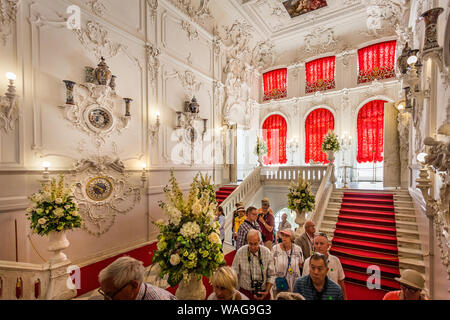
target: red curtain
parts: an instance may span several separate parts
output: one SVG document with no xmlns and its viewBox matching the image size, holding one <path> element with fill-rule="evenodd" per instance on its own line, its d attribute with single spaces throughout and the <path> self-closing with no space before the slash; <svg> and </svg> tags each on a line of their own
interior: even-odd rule
<svg viewBox="0 0 450 320">
<path fill-rule="evenodd" d="M 306 120 L 305 127 L 306 142 L 305 151 L 305 163 L 309 163 L 311 160 L 315 162 L 330 163 L 327 159 L 327 155 L 322 150 L 322 144 L 325 136 L 329 130 L 334 130 L 334 119 L 333 115 L 329 110 L 322 108 L 313 111 L 309 114 Z"/>
<path fill-rule="evenodd" d="M 267 156 L 263 159 L 265 164 L 283 164 L 287 163 L 286 150 L 287 124 L 285 118 L 279 115 L 272 115 L 266 119 L 263 125 L 263 138 L 266 143 L 268 148 L 268 152 Z"/>
<path fill-rule="evenodd" d="M 387 101 L 379 100 L 375 100 L 368 103 L 361 108 L 358 114 L 357 122 L 358 140 L 358 150 L 357 159 L 358 163 L 365 162 L 379 162 L 383 161 L 384 131 L 384 103 Z"/>
<path fill-rule="evenodd" d="M 358 50 L 359 72 L 358 79 L 358 83 L 370 82 L 376 79 L 380 80 L 395 77 L 395 73 L 394 69 L 395 63 L 395 58 L 396 42 L 395 40 L 372 45 Z"/>
<path fill-rule="evenodd" d="M 274 99 L 286 98 L 287 94 L 287 68 L 283 68 L 264 73 L 263 77 L 264 87 L 264 101 Z"/>
<path fill-rule="evenodd" d="M 306 63 L 306 93 L 308 93 L 330 89 L 335 88 L 335 56 L 331 56 L 314 60 L 310 62 Z"/>
</svg>

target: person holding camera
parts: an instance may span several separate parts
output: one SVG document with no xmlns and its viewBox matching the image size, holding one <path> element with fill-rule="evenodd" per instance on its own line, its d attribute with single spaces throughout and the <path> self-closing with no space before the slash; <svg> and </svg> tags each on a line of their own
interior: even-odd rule
<svg viewBox="0 0 450 320">
<path fill-rule="evenodd" d="M 276 275 L 274 290 L 274 296 L 281 292 L 287 291 L 292 293 L 296 279 L 301 276 L 300 268 L 302 267 L 303 261 L 303 255 L 302 250 L 300 247 L 293 243 L 294 239 L 294 233 L 289 229 L 284 229 L 279 232 L 282 239 L 282 243 L 275 245 L 272 251 L 272 255 L 274 260 L 274 264 Z"/>
<path fill-rule="evenodd" d="M 274 238 L 275 220 L 273 212 L 270 206 L 270 202 L 268 198 L 264 198 L 261 202 L 262 206 L 258 211 L 258 222 L 260 226 L 262 233 L 264 244 L 269 250 L 272 250 Z"/>
<path fill-rule="evenodd" d="M 251 299 L 252 300 L 270 300 L 271 298 L 270 292 L 274 282 L 275 278 L 274 262 L 271 253 L 269 249 L 261 245 L 261 233 L 257 230 L 252 229 L 247 232 L 247 240 L 248 244 L 241 247 L 237 252 L 233 262 L 232 266 L 238 276 L 240 289 L 238 290 Z"/>
</svg>

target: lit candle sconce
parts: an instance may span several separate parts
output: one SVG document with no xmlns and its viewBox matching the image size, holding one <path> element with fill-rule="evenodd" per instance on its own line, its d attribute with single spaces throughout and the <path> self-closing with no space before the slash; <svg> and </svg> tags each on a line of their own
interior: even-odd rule
<svg viewBox="0 0 450 320">
<path fill-rule="evenodd" d="M 43 174 L 43 180 L 45 181 L 49 181 L 50 179 L 49 174 L 50 176 L 49 168 L 51 165 L 51 163 L 47 161 L 43 161 L 45 162 L 42 162 L 42 165 L 44 169 Z"/>
<path fill-rule="evenodd" d="M 16 118 L 15 116 L 13 120 L 13 113 L 15 105 L 17 95 L 16 94 L 15 82 L 17 76 L 13 73 L 9 72 L 5 74 L 7 79 L 8 79 L 9 83 L 7 91 L 4 96 L 5 97 L 0 97 L 0 106 L 4 106 L 6 110 L 4 112 L 0 107 L 0 119 L 5 118 L 5 129 L 13 129 L 13 123 Z M 6 122 L 10 122 L 8 126 Z M 1 120 L 0 123 L 1 125 Z"/>
<path fill-rule="evenodd" d="M 146 167 L 147 169 L 146 163 L 141 163 L 142 171 L 141 176 L 142 186 L 145 187 L 145 183 L 147 180 L 147 171 Z"/>
<path fill-rule="evenodd" d="M 160 113 L 158 110 L 156 113 L 156 120 L 155 124 L 150 124 L 149 134 L 152 142 L 155 143 L 158 141 L 160 124 Z"/>
<path fill-rule="evenodd" d="M 130 98 L 123 98 L 124 102 L 125 100 L 126 108 L 125 117 L 131 117 L 130 109 L 131 105 L 131 102 L 134 100 Z"/>
</svg>

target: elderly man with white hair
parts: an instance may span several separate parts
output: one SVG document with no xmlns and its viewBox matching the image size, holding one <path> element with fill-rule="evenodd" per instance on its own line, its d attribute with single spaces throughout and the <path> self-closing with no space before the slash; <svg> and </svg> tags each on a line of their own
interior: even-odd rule
<svg viewBox="0 0 450 320">
<path fill-rule="evenodd" d="M 240 291 L 241 292 L 252 300 L 270 300 L 270 292 L 274 282 L 275 278 L 274 262 L 270 250 L 261 244 L 262 237 L 260 231 L 252 229 L 248 231 L 247 236 L 248 244 L 241 247 L 237 252 L 233 262 L 232 266 L 238 276 Z"/>
<path fill-rule="evenodd" d="M 145 269 L 142 262 L 133 258 L 125 256 L 116 260 L 100 272 L 98 277 L 101 286 L 98 292 L 103 296 L 105 300 L 178 300 L 175 296 L 165 290 L 144 282 Z"/>
</svg>

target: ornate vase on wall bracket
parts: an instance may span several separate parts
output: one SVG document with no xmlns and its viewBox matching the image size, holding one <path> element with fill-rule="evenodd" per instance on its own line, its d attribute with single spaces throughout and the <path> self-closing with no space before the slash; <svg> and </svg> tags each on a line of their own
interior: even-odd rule
<svg viewBox="0 0 450 320">
<path fill-rule="evenodd" d="M 437 40 L 437 21 L 439 16 L 445 9 L 438 7 L 427 11 L 420 16 L 421 19 L 424 19 L 425 25 L 425 42 L 423 50 L 424 51 L 432 49 L 439 47 L 439 44 Z"/>
<path fill-rule="evenodd" d="M 105 59 L 102 57 L 100 62 L 95 70 L 95 77 L 99 85 L 104 85 L 109 86 L 111 82 L 112 76 L 112 74 L 108 66 L 105 62 Z"/>
</svg>

